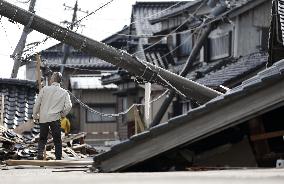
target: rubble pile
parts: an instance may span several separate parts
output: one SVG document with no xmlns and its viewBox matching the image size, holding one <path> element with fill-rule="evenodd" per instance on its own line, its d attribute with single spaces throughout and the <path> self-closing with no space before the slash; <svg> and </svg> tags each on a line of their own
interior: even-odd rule
<svg viewBox="0 0 284 184">
<path fill-rule="evenodd" d="M 19 134 L 15 133 L 13 130 L 5 128 L 5 127 L 0 125 L 0 161 L 11 159 L 18 160 L 35 160 L 37 153 L 37 145 L 39 137 L 38 134 L 34 136 L 30 133 L 26 132 Z M 89 145 L 84 143 L 84 138 L 86 135 L 85 131 L 77 134 L 71 134 L 66 136 L 62 133 L 62 139 L 63 151 L 62 155 L 64 160 L 75 160 L 89 157 L 94 155 L 98 153 L 96 149 L 93 148 Z M 54 160 L 55 158 L 54 151 L 55 153 L 53 141 L 50 135 L 46 146 L 46 150 L 45 159 L 50 160 Z"/>
</svg>

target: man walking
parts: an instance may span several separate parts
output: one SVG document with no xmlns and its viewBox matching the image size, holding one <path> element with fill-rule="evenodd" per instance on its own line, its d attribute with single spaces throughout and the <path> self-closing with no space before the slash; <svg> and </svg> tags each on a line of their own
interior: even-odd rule
<svg viewBox="0 0 284 184">
<path fill-rule="evenodd" d="M 38 145 L 38 154 L 37 159 L 42 160 L 43 158 L 43 153 L 47 140 L 48 133 L 50 127 L 55 147 L 55 152 L 56 160 L 61 160 L 62 154 L 61 128 L 60 125 L 60 118 L 66 116 L 72 108 L 72 104 L 68 92 L 64 89 L 60 87 L 60 83 L 62 80 L 62 74 L 59 72 L 54 72 L 50 80 L 51 85 L 43 87 L 40 91 L 35 103 L 33 110 L 33 115 L 34 119 L 38 119 L 40 127 L 40 137 Z"/>
</svg>

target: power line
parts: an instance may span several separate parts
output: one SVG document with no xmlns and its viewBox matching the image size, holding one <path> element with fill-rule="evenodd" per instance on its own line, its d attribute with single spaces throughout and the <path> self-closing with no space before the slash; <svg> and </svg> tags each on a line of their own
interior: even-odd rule
<svg viewBox="0 0 284 184">
<path fill-rule="evenodd" d="M 115 0 L 111 0 L 109 1 L 98 8 L 85 16 L 78 20 L 73 23 L 74 25 L 79 23 L 80 22 L 93 14 L 94 14 L 101 9 L 105 7 L 114 1 Z"/>
<path fill-rule="evenodd" d="M 73 24 L 78 24 L 76 23 L 80 22 L 91 15 L 96 13 L 98 11 L 114 1 L 115 0 L 111 0 L 101 6 L 95 10 L 88 14 L 84 17 L 77 21 L 67 27 L 68 30 Z M 139 21 L 150 18 L 154 16 L 162 13 L 180 4 L 181 2 L 181 1 L 163 10 L 151 15 L 139 20 Z M 36 50 L 34 49 L 40 45 L 44 44 L 50 37 L 51 36 L 48 36 L 40 42 L 35 43 L 34 47 L 29 48 L 31 49 L 26 50 L 26 52 L 29 51 Z M 131 22 L 130 25 L 135 23 L 138 21 L 133 21 L 135 22 Z M 29 54 L 29 55 L 26 56 L 29 57 L 33 54 Z M 158 41 L 157 45 L 159 43 Z"/>
<path fill-rule="evenodd" d="M 83 102 L 78 98 L 73 93 L 68 90 L 67 91 L 74 100 L 80 104 L 80 106 L 84 107 L 84 108 L 93 113 L 97 114 L 101 116 L 110 117 L 118 117 L 126 114 L 134 107 L 143 106 L 146 104 L 133 104 L 127 109 L 123 111 L 118 113 L 112 114 L 103 113 L 93 109 Z M 149 103 L 151 104 L 157 101 L 163 97 L 166 93 L 168 93 L 169 90 L 164 91 L 161 95 L 160 95 L 156 98 Z"/>
<path fill-rule="evenodd" d="M 115 0 L 111 0 L 109 1 L 98 8 L 90 13 L 84 17 L 76 21 L 68 26 L 67 25 L 67 29 L 69 29 L 73 26 L 77 24 L 89 16 L 96 13 L 98 11 L 105 7 L 109 4 L 113 2 Z M 50 36 L 46 36 L 42 41 L 38 42 L 35 43 L 34 47 L 32 47 L 28 50 L 27 51 L 33 50 L 40 45 L 44 44 L 47 40 L 51 38 Z M 32 55 L 28 55 L 29 58 Z"/>
<path fill-rule="evenodd" d="M 68 30 L 73 24 L 74 24 L 74 25 L 80 22 L 93 14 L 94 14 L 98 11 L 105 7 L 114 1 L 115 0 L 111 0 L 109 1 L 98 8 L 75 22 L 67 27 Z M 163 10 L 149 16 L 142 19 L 139 20 L 145 20 L 154 16 L 162 13 L 180 4 L 181 2 L 181 1 Z M 47 36 L 43 41 L 37 43 L 35 46 L 36 47 L 43 44 L 44 43 L 51 37 Z M 133 21 L 135 22 L 131 22 L 130 25 L 135 23 L 138 21 Z"/>
</svg>

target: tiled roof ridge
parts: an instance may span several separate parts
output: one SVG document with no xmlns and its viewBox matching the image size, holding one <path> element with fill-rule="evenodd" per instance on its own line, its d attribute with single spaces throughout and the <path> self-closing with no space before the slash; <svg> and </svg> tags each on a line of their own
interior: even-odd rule
<svg viewBox="0 0 284 184">
<path fill-rule="evenodd" d="M 22 85 L 28 85 L 30 87 L 36 87 L 36 81 L 23 79 L 19 79 L 7 78 L 0 78 L 0 84 L 7 84 Z"/>
</svg>

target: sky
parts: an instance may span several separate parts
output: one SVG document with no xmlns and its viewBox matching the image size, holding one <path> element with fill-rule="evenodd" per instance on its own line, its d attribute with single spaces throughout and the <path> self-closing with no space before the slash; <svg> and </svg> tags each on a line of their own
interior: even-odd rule
<svg viewBox="0 0 284 184">
<path fill-rule="evenodd" d="M 100 41 L 121 30 L 125 25 L 129 25 L 130 21 L 132 5 L 135 4 L 136 0 L 114 0 L 113 2 L 98 11 L 81 22 L 83 26 L 77 30 L 77 32 L 96 40 Z M 0 20 L 0 63 L 1 61 L 0 70 L 0 78 L 10 78 L 13 65 L 13 60 L 9 57 L 13 52 L 22 33 L 23 26 L 17 23 L 13 23 L 3 16 Z M 72 19 L 73 10 L 64 7 L 63 4 L 73 8 L 75 4 L 75 0 L 37 0 L 35 7 L 36 14 L 55 23 L 66 26 L 60 22 L 67 21 L 71 21 Z M 78 4 L 80 9 L 91 12 L 95 10 L 111 0 L 78 0 Z M 34 31 L 28 35 L 27 44 L 34 42 L 42 41 L 46 36 L 40 33 Z M 37 52 L 58 43 L 55 39 L 49 39 L 49 40 L 35 49 L 34 52 Z M 24 3 L 29 0 L 5 0 L 11 3 L 27 10 L 30 3 Z M 18 76 L 21 79 L 25 79 L 25 67 L 21 67 Z M 87 13 L 78 12 L 78 19 L 84 17 Z M 144 1 L 177 1 L 175 0 L 141 0 Z"/>
</svg>

